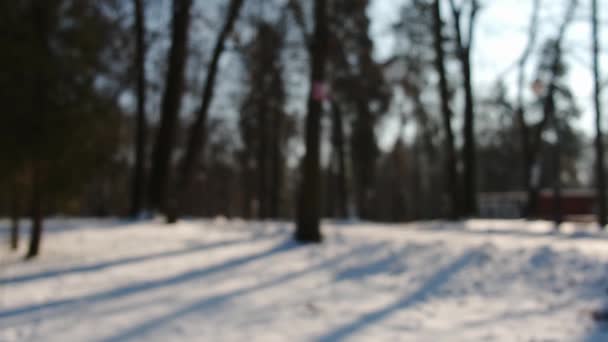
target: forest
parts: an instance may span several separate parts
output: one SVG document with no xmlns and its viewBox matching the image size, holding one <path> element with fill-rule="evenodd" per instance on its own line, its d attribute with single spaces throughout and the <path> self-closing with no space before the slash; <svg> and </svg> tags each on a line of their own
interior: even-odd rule
<svg viewBox="0 0 608 342">
<path fill-rule="evenodd" d="M 608 254 L 605 115 L 608 81 L 608 2 L 599 0 L 0 0 L 0 243 L 0 341 L 67 340 L 243 340 L 406 340 L 419 341 L 608 340 L 608 333 L 594 326 L 608 321 L 606 287 Z"/>
<path fill-rule="evenodd" d="M 475 48 L 478 21 L 487 5 L 480 1 L 404 1 L 391 11 L 397 19 L 386 23 L 382 36 L 391 35 L 391 51 L 381 59 L 376 55 L 380 39 L 373 38 L 368 10 L 371 1 L 298 1 L 294 0 L 218 1 L 50 1 L 5 2 L 2 6 L 2 38 L 6 51 L 2 56 L 3 121 L 2 130 L 2 212 L 14 220 L 14 246 L 18 245 L 18 217 L 34 219 L 30 256 L 36 255 L 46 215 L 145 217 L 163 214 L 169 224 L 181 217 L 239 217 L 247 219 L 295 219 L 300 240 L 320 240 L 319 221 L 321 217 L 391 222 L 479 217 L 484 193 L 519 192 L 518 212 L 521 217 L 538 218 L 539 197 L 542 189 L 551 189 L 559 199 L 561 189 L 587 189 L 597 194 L 593 212 L 605 226 L 604 143 L 602 136 L 601 92 L 607 81 L 598 64 L 602 58 L 596 2 L 564 1 L 563 13 L 548 12 L 538 0 L 531 1 L 520 54 L 483 89 L 475 84 Z M 569 78 L 573 58 L 579 74 L 583 59 L 594 91 L 582 99 Z M 568 39 L 569 30 L 586 25 L 590 36 Z M 581 113 L 594 114 L 595 124 L 581 128 Z M 554 199 L 554 219 L 561 220 L 559 201 Z"/>
</svg>

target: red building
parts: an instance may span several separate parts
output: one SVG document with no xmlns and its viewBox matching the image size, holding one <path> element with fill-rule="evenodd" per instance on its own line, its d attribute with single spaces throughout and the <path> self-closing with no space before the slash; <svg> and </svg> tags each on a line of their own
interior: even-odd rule
<svg viewBox="0 0 608 342">
<path fill-rule="evenodd" d="M 586 220 L 597 214 L 595 199 L 595 191 L 584 189 L 570 189 L 566 190 L 562 190 L 560 203 L 562 216 L 565 220 Z M 554 214 L 554 200 L 553 191 L 549 190 L 544 190 L 539 193 L 538 216 L 545 219 L 552 219 Z"/>
<path fill-rule="evenodd" d="M 480 215 L 483 217 L 496 218 L 516 218 L 523 217 L 527 199 L 527 194 L 522 191 L 515 191 L 511 192 L 481 193 L 479 196 L 479 203 Z M 561 212 L 564 220 L 586 221 L 593 220 L 597 212 L 595 200 L 595 191 L 587 189 L 563 189 L 561 193 Z M 552 190 L 546 189 L 539 192 L 539 199 L 537 215 L 541 218 L 550 220 L 554 218 L 554 198 Z"/>
</svg>

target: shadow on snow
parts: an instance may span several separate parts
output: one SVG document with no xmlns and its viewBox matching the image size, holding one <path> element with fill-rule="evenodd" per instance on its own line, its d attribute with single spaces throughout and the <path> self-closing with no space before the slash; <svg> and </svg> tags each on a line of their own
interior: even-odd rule
<svg viewBox="0 0 608 342">
<path fill-rule="evenodd" d="M 285 240 L 268 250 L 255 254 L 243 256 L 229 260 L 223 263 L 199 269 L 194 270 L 166 278 L 141 282 L 135 284 L 85 296 L 60 300 L 34 305 L 30 305 L 8 310 L 0 311 L 0 319 L 5 319 L 33 313 L 41 313 L 48 310 L 63 309 L 67 309 L 74 305 L 83 304 L 89 304 L 126 297 L 130 295 L 143 292 L 176 285 L 222 272 L 228 269 L 237 267 L 280 253 L 288 251 L 299 246 L 298 244 L 290 240 Z"/>
<path fill-rule="evenodd" d="M 450 278 L 457 274 L 474 260 L 479 251 L 473 250 L 465 253 L 457 259 L 439 270 L 429 279 L 415 292 L 406 296 L 390 305 L 370 313 L 365 314 L 354 321 L 342 326 L 335 330 L 325 335 L 321 336 L 318 340 L 320 342 L 329 342 L 342 340 L 354 334 L 358 331 L 368 326 L 378 322 L 397 311 L 416 304 L 423 301 L 430 295 L 450 280 Z"/>
<path fill-rule="evenodd" d="M 371 251 L 383 249 L 384 243 L 378 243 L 373 245 L 364 245 L 320 262 L 315 265 L 296 271 L 284 274 L 272 279 L 251 286 L 209 297 L 204 298 L 184 307 L 179 309 L 152 319 L 131 328 L 118 334 L 102 340 L 104 342 L 116 342 L 139 338 L 165 324 L 173 321 L 189 314 L 203 311 L 209 308 L 229 302 L 237 297 L 247 295 L 255 292 L 273 287 L 296 279 L 319 270 L 331 267 L 344 261 L 351 259 L 355 255 L 359 254 L 368 255 Z"/>
<path fill-rule="evenodd" d="M 199 244 L 185 248 L 169 251 L 114 260 L 88 265 L 73 266 L 66 268 L 51 270 L 39 273 L 23 275 L 5 278 L 0 278 L 0 285 L 7 285 L 18 284 L 66 275 L 99 271 L 113 267 L 154 260 L 164 258 L 174 257 L 204 251 L 235 245 L 254 242 L 253 241 L 271 237 L 278 234 L 268 234 L 270 235 L 258 236 L 253 238 L 239 239 L 231 241 L 222 241 L 204 244 Z"/>
</svg>

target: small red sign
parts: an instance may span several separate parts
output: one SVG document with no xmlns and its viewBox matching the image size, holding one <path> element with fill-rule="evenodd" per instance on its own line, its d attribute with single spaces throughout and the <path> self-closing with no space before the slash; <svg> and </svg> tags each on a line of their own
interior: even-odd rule
<svg viewBox="0 0 608 342">
<path fill-rule="evenodd" d="M 321 102 L 328 99 L 329 97 L 329 92 L 328 85 L 324 82 L 320 81 L 316 81 L 313 83 L 312 96 L 315 101 Z"/>
</svg>

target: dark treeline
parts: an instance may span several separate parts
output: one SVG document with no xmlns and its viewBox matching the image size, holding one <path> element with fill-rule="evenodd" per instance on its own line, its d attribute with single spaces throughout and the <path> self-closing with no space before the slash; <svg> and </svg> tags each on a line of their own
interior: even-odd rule
<svg viewBox="0 0 608 342">
<path fill-rule="evenodd" d="M 405 0 L 395 10 L 400 19 L 390 28 L 394 43 L 390 58 L 376 58 L 377 40 L 371 35 L 370 0 L 247 0 L 211 1 L 25 0 L 0 4 L 0 35 L 4 53 L 0 57 L 0 80 L 2 107 L 1 212 L 12 220 L 12 248 L 19 247 L 19 217 L 33 219 L 28 257 L 38 254 L 45 215 L 121 216 L 139 218 L 161 213 L 169 224 L 184 216 L 217 216 L 296 220 L 296 239 L 320 242 L 319 220 L 326 217 L 398 222 L 436 218 L 455 219 L 479 216 L 483 193 L 520 192 L 525 196 L 523 215 L 536 218 L 540 190 L 551 187 L 557 199 L 562 189 L 597 186 L 600 222 L 605 225 L 604 142 L 602 138 L 600 44 L 596 0 L 585 10 L 577 0 L 563 0 L 564 14 L 545 25 L 538 0 L 532 2 L 526 45 L 514 67 L 499 76 L 491 89 L 478 89 L 475 82 L 478 23 L 489 3 L 479 0 Z M 594 92 L 592 105 L 579 102 L 568 80 L 569 70 L 567 36 L 577 13 L 582 13 L 592 32 Z M 583 105 L 592 106 L 596 117 L 594 169 L 591 139 L 574 125 Z M 549 33 L 539 36 L 540 26 Z M 386 144 L 388 133 L 395 137 Z"/>
</svg>

